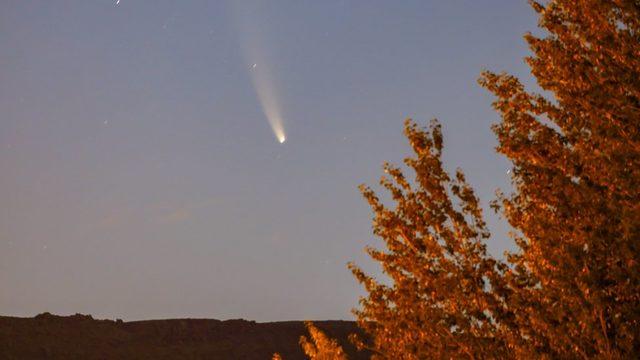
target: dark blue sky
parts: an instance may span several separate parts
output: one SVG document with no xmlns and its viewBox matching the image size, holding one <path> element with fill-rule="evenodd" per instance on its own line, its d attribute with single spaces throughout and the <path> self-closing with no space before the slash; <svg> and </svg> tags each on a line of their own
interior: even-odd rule
<svg viewBox="0 0 640 360">
<path fill-rule="evenodd" d="M 489 126 L 499 119 L 490 106 L 492 97 L 475 83 L 482 69 L 508 71 L 531 81 L 522 59 L 528 52 L 521 35 L 535 29 L 536 19 L 525 0 L 409 1 L 290 0 L 270 1 L 140 0 L 56 0 L 49 1 L 3 0 L 0 9 L 0 314 L 30 316 L 46 311 L 62 314 L 81 312 L 108 318 L 141 319 L 174 317 L 241 318 L 264 320 L 349 318 L 361 290 L 344 265 L 352 259 L 372 271 L 376 269 L 361 249 L 366 245 L 381 245 L 370 233 L 371 212 L 357 190 L 358 183 L 376 184 L 384 160 L 399 164 L 410 151 L 402 134 L 402 121 L 409 116 L 424 124 L 434 116 L 441 120 L 445 134 L 445 161 L 449 169 L 463 168 L 486 207 L 496 188 L 508 186 L 508 163 L 493 151 L 496 143 Z M 259 69 L 270 68 L 272 90 L 279 100 L 288 141 L 278 144 L 259 103 L 250 75 L 256 51 L 260 56 Z M 495 234 L 488 247 L 498 255 L 511 243 L 496 216 L 486 212 Z"/>
</svg>

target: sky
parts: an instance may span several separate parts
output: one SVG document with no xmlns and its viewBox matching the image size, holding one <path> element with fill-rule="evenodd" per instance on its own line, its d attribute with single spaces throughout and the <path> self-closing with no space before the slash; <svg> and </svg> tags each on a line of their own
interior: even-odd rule
<svg viewBox="0 0 640 360">
<path fill-rule="evenodd" d="M 529 53 L 521 35 L 536 30 L 536 16 L 524 0 L 365 0 L 248 0 L 244 1 L 168 0 L 2 0 L 0 6 L 0 315 L 31 316 L 47 311 L 62 315 L 80 313 L 111 319 L 206 318 L 275 321 L 297 319 L 352 319 L 351 310 L 363 292 L 345 265 L 352 260 L 374 274 L 380 273 L 362 249 L 383 244 L 371 234 L 371 211 L 356 188 L 361 183 L 377 185 L 383 161 L 399 164 L 411 151 L 402 133 L 404 119 L 409 117 L 424 125 L 434 117 L 442 122 L 445 140 L 444 161 L 448 169 L 462 168 L 484 204 L 494 236 L 487 245 L 497 257 L 512 246 L 504 222 L 487 207 L 497 188 L 509 190 L 508 162 L 494 151 L 497 142 L 489 127 L 500 119 L 491 107 L 492 96 L 475 82 L 483 69 L 506 71 L 532 82 L 523 58 Z M 287 138 L 280 144 L 274 120 Z"/>
</svg>

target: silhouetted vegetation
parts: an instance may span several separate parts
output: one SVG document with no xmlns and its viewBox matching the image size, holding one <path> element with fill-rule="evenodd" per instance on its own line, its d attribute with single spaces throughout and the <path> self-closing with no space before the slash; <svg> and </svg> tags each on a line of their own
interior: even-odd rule
<svg viewBox="0 0 640 360">
<path fill-rule="evenodd" d="M 305 324 L 301 321 L 266 323 L 242 320 L 185 319 L 136 321 L 131 322 L 93 319 L 90 315 L 58 316 L 45 313 L 32 318 L 0 317 L 0 359 L 189 359 L 234 359 L 259 360 L 268 359 L 276 351 L 289 360 L 304 359 L 305 355 L 299 344 L 299 337 L 305 333 Z M 366 359 L 366 354 L 359 353 L 347 341 L 348 334 L 357 330 L 355 323 L 348 321 L 320 321 L 315 325 L 329 336 L 345 345 L 344 349 L 351 359 Z"/>
</svg>

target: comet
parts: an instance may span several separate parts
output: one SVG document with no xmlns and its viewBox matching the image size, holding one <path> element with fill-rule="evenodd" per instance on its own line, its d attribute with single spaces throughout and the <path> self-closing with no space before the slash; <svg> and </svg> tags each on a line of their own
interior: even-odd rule
<svg viewBox="0 0 640 360">
<path fill-rule="evenodd" d="M 282 110 L 273 70 L 270 65 L 272 59 L 268 50 L 273 50 L 264 46 L 267 42 L 265 38 L 268 33 L 267 19 L 259 18 L 251 14 L 260 14 L 262 11 L 255 11 L 259 3 L 250 1 L 234 1 L 234 7 L 243 54 L 249 66 L 251 81 L 263 113 L 266 118 L 277 141 L 281 144 L 286 141 L 286 137 Z"/>
<path fill-rule="evenodd" d="M 273 132 L 276 138 L 280 143 L 284 143 L 286 139 L 282 114 L 274 86 L 274 81 L 270 74 L 272 74 L 266 66 L 257 66 L 252 68 L 251 76 L 252 82 L 263 112 L 268 121 Z"/>
</svg>

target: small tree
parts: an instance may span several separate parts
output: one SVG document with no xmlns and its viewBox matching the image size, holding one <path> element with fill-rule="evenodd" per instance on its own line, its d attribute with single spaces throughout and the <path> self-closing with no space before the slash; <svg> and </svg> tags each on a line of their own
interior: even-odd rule
<svg viewBox="0 0 640 360">
<path fill-rule="evenodd" d="M 347 357 L 343 350 L 337 342 L 337 341 L 328 337 L 311 322 L 306 322 L 306 326 L 311 338 L 310 341 L 306 336 L 301 336 L 300 343 L 306 355 L 313 360 L 347 360 Z"/>
</svg>

